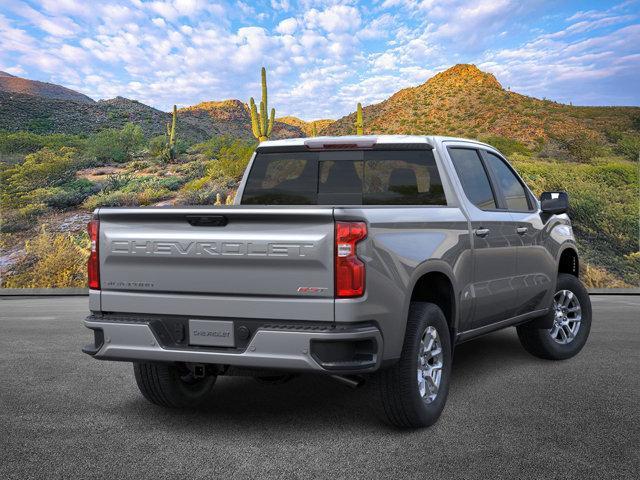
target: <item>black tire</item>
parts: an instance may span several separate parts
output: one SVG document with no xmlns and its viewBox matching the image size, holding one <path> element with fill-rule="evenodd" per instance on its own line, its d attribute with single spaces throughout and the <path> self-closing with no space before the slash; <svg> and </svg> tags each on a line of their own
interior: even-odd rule
<svg viewBox="0 0 640 480">
<path fill-rule="evenodd" d="M 190 370 L 184 365 L 178 365 L 162 363 L 147 363 L 137 362 L 133 364 L 136 382 L 141 393 L 150 403 L 169 408 L 194 408 L 202 405 L 211 400 L 213 388 L 217 379 L 217 375 L 208 375 L 203 378 L 194 378 Z"/>
<path fill-rule="evenodd" d="M 526 351 L 537 357 L 550 360 L 562 360 L 570 358 L 578 354 L 584 346 L 589 336 L 592 318 L 592 310 L 589 296 L 587 291 L 580 280 L 573 275 L 561 273 L 558 277 L 556 292 L 567 290 L 577 297 L 581 311 L 581 319 L 578 330 L 572 340 L 565 344 L 558 343 L 552 336 L 552 330 L 545 328 L 537 328 L 527 324 L 517 327 L 518 336 L 522 345 Z"/>
<path fill-rule="evenodd" d="M 432 425 L 437 421 L 445 405 L 449 387 L 452 361 L 450 333 L 445 317 L 440 308 L 434 304 L 422 302 L 411 302 L 404 343 L 400 360 L 394 365 L 377 373 L 374 378 L 374 386 L 379 397 L 379 408 L 385 419 L 392 425 L 402 428 L 418 428 Z M 435 327 L 442 351 L 442 365 L 440 383 L 436 396 L 430 402 L 421 396 L 416 376 L 421 339 L 428 327 Z"/>
</svg>

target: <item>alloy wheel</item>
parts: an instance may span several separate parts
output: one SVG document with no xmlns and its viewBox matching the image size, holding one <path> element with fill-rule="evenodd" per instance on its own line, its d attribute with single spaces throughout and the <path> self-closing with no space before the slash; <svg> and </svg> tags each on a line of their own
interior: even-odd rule
<svg viewBox="0 0 640 480">
<path fill-rule="evenodd" d="M 436 328 L 432 326 L 428 326 L 422 335 L 419 347 L 417 362 L 417 381 L 420 395 L 424 401 L 428 404 L 434 401 L 437 396 L 440 387 L 444 357 L 441 341 Z"/>
<path fill-rule="evenodd" d="M 575 294 L 569 290 L 559 290 L 554 296 L 554 322 L 552 327 L 549 331 L 551 337 L 555 342 L 565 345 L 574 340 L 580 328 L 582 317 L 580 302 Z"/>
</svg>

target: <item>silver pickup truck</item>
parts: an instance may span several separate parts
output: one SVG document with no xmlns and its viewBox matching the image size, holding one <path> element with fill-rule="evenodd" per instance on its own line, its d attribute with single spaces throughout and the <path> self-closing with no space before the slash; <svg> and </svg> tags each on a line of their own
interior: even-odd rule
<svg viewBox="0 0 640 480">
<path fill-rule="evenodd" d="M 499 151 L 485 144 L 465 139 L 417 136 L 356 136 L 301 138 L 260 143 L 246 171 L 233 206 L 180 208 L 99 208 L 88 226 L 93 248 L 89 257 L 90 315 L 85 322 L 95 338 L 83 351 L 97 359 L 133 362 L 136 381 L 142 394 L 152 403 L 168 407 L 195 407 L 208 401 L 219 375 L 252 375 L 264 381 L 280 381 L 297 372 L 315 372 L 353 383 L 369 380 L 384 415 L 392 424 L 403 427 L 428 426 L 438 419 L 447 397 L 455 345 L 500 328 L 515 326 L 526 351 L 545 359 L 565 359 L 576 355 L 586 342 L 592 321 L 589 296 L 578 278 L 579 261 L 564 192 L 545 192 L 538 201 Z"/>
</svg>

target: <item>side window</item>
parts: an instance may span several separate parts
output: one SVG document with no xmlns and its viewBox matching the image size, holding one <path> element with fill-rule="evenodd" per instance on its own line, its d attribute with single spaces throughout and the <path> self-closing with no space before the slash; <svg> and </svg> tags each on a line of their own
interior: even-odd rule
<svg viewBox="0 0 640 480">
<path fill-rule="evenodd" d="M 464 148 L 448 148 L 449 153 L 467 198 L 475 205 L 482 210 L 491 210 L 497 208 L 496 201 L 486 172 L 477 150 Z"/>
<path fill-rule="evenodd" d="M 432 151 L 419 150 L 417 151 L 374 151 L 366 152 L 365 159 L 363 198 L 363 205 L 447 205 L 446 199 L 439 174 Z"/>
<path fill-rule="evenodd" d="M 524 187 L 505 162 L 501 158 L 490 152 L 485 152 L 485 157 L 489 167 L 494 172 L 496 180 L 499 184 L 505 199 L 508 210 L 523 211 L 529 211 L 530 207 Z"/>
</svg>

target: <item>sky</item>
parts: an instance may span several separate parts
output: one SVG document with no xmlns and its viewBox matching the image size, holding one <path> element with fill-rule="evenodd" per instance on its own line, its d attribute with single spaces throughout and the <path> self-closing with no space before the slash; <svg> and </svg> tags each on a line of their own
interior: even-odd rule
<svg viewBox="0 0 640 480">
<path fill-rule="evenodd" d="M 421 84 L 435 74 L 457 63 L 472 63 L 496 76 L 504 87 L 523 94 L 579 105 L 640 105 L 640 0 L 623 1 L 521 0 L 373 0 L 368 2 L 321 0 L 284 0 L 232 1 L 176 0 L 151 1 L 135 0 L 100 1 L 82 0 L 0 0 L 0 70 L 22 77 L 60 84 L 101 100 L 122 95 L 166 111 L 175 103 L 180 107 L 207 101 L 237 98 L 245 102 L 260 95 L 260 66 L 268 68 L 269 106 L 276 108 L 276 116 L 294 115 L 304 119 L 337 118 L 355 110 L 356 102 L 366 105 L 382 101 L 400 89 Z"/>
</svg>

